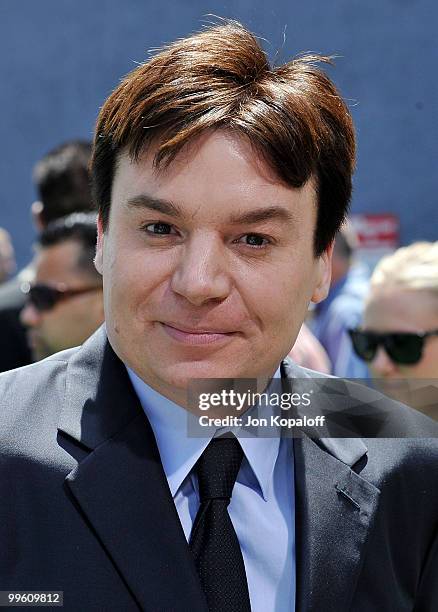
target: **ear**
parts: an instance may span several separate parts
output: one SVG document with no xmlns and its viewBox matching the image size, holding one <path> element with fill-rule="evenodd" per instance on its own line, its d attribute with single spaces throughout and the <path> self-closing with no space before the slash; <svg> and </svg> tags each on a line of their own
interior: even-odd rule
<svg viewBox="0 0 438 612">
<path fill-rule="evenodd" d="M 31 211 L 33 222 L 39 234 L 43 230 L 45 226 L 43 219 L 43 212 L 44 206 L 41 201 L 34 201 L 31 206 Z"/>
<path fill-rule="evenodd" d="M 334 243 L 333 241 L 322 254 L 318 257 L 317 266 L 318 266 L 317 273 L 317 282 L 310 300 L 314 303 L 319 303 L 327 297 L 330 288 L 331 276 L 331 267 Z"/>
<path fill-rule="evenodd" d="M 96 253 L 94 261 L 95 269 L 102 275 L 103 273 L 103 259 L 104 237 L 104 233 L 102 219 L 99 213 L 97 220 L 97 236 Z"/>
</svg>

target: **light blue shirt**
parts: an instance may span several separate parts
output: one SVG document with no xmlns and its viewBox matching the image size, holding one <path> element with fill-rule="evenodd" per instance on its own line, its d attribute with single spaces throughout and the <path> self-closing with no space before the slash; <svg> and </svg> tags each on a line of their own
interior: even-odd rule
<svg viewBox="0 0 438 612">
<path fill-rule="evenodd" d="M 294 612 L 296 586 L 294 465 L 293 454 L 293 439 L 273 437 L 239 437 L 244 456 L 228 510 L 242 550 L 249 590 L 252 612 Z M 203 438 L 187 436 L 187 411 L 155 391 L 128 368 L 130 378 L 154 433 L 165 473 L 187 541 L 199 506 L 197 478 L 191 470 L 213 436 Z M 275 376 L 280 376 L 279 369 Z"/>
</svg>

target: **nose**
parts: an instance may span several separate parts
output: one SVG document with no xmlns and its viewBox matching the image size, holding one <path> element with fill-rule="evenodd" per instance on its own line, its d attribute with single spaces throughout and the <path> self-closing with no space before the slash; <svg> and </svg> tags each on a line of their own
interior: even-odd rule
<svg viewBox="0 0 438 612">
<path fill-rule="evenodd" d="M 397 367 L 387 354 L 383 347 L 379 346 L 375 356 L 370 364 L 370 368 L 373 373 L 378 376 L 387 376 L 397 371 Z"/>
<path fill-rule="evenodd" d="M 232 285 L 231 278 L 229 273 L 227 257 L 220 237 L 209 234 L 194 236 L 184 245 L 180 259 L 171 280 L 171 287 L 174 292 L 186 298 L 191 304 L 199 306 L 211 301 L 223 301 L 229 295 Z"/>
<path fill-rule="evenodd" d="M 32 328 L 38 325 L 41 319 L 41 313 L 34 307 L 32 303 L 28 302 L 21 311 L 20 316 L 21 323 L 26 327 Z"/>
</svg>

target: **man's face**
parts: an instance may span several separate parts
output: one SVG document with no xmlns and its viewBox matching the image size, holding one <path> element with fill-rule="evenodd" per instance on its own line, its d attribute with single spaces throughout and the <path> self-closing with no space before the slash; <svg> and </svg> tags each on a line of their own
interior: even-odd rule
<svg viewBox="0 0 438 612">
<path fill-rule="evenodd" d="M 52 309 L 39 312 L 32 303 L 28 303 L 21 312 L 21 320 L 28 329 L 28 336 L 35 359 L 41 359 L 61 350 L 79 345 L 85 341 L 97 328 L 103 321 L 103 307 L 102 292 L 98 285 L 97 279 L 76 267 L 81 247 L 77 241 L 68 240 L 56 245 L 41 248 L 36 257 L 36 276 L 34 284 L 41 284 L 56 288 L 61 286 L 69 290 L 75 290 L 95 287 L 95 290 L 68 297 L 58 302 Z"/>
<path fill-rule="evenodd" d="M 203 136 L 177 157 L 166 170 L 156 171 L 153 166 L 153 149 L 134 163 L 125 155 L 120 156 L 114 178 L 109 226 L 104 233 L 100 225 L 96 266 L 103 272 L 106 323 L 109 339 L 118 356 L 152 387 L 173 400 L 185 404 L 188 380 L 195 378 L 251 378 L 271 376 L 294 343 L 310 300 L 319 301 L 325 297 L 330 275 L 330 248 L 319 259 L 313 255 L 313 237 L 316 220 L 316 196 L 310 182 L 299 190 L 284 186 L 245 140 L 223 131 Z"/>
<path fill-rule="evenodd" d="M 363 328 L 367 330 L 381 333 L 402 332 L 411 332 L 415 333 L 434 330 L 438 329 L 437 298 L 427 291 L 417 290 L 410 290 L 402 287 L 387 285 L 373 288 L 370 293 L 365 307 Z M 405 380 L 430 379 L 438 379 L 438 336 L 431 336 L 425 340 L 421 359 L 415 365 L 404 365 L 393 362 L 382 347 L 379 347 L 374 359 L 369 365 L 373 377 L 385 379 L 389 384 L 393 380 L 395 385 Z"/>
</svg>

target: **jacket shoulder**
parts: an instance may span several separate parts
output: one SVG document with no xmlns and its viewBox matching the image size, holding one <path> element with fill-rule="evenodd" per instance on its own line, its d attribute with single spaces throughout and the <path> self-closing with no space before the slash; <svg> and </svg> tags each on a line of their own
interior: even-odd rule
<svg viewBox="0 0 438 612">
<path fill-rule="evenodd" d="M 8 441 L 15 440 L 21 436 L 30 436 L 30 432 L 34 432 L 36 438 L 41 428 L 42 424 L 48 421 L 55 421 L 64 401 L 66 372 L 69 361 L 79 348 L 63 351 L 39 362 L 0 374 L 0 450 Z"/>
</svg>

